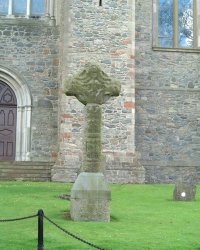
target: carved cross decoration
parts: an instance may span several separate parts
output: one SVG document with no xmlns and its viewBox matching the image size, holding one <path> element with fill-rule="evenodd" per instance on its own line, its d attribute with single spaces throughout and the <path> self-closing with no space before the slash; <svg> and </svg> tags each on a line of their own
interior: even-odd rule
<svg viewBox="0 0 200 250">
<path fill-rule="evenodd" d="M 85 105 L 86 113 L 85 135 L 84 146 L 84 157 L 82 167 L 82 171 L 89 172 L 103 172 L 102 166 L 101 139 L 101 123 L 102 125 L 101 105 L 105 103 L 111 96 L 118 96 L 121 90 L 121 86 L 119 82 L 108 77 L 98 66 L 91 64 L 86 64 L 84 70 L 79 74 L 66 82 L 65 91 L 66 95 L 71 96 L 75 96 L 79 101 Z"/>
<path fill-rule="evenodd" d="M 99 6 L 102 6 L 102 0 L 99 0 Z"/>
<path fill-rule="evenodd" d="M 82 72 L 73 78 L 68 80 L 66 86 L 66 95 L 71 96 L 75 96 L 79 101 L 85 105 L 89 103 L 98 104 L 100 105 L 104 103 L 112 96 L 118 96 L 120 92 L 121 87 L 119 82 L 108 77 L 108 75 L 101 70 L 97 65 L 95 65 L 88 63 Z"/>
</svg>

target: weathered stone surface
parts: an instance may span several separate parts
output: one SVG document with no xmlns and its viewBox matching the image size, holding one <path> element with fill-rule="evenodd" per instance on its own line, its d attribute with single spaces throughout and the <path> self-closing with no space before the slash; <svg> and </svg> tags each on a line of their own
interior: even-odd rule
<svg viewBox="0 0 200 250">
<path fill-rule="evenodd" d="M 76 177 L 82 162 L 82 131 L 84 122 L 83 105 L 73 98 L 68 98 L 61 92 L 66 75 L 74 75 L 88 60 L 99 64 L 108 75 L 120 80 L 122 87 L 120 98 L 108 100 L 103 106 L 104 123 L 102 137 L 104 152 L 111 151 L 113 155 L 119 152 L 121 161 L 117 161 L 118 156 L 113 159 L 111 166 L 112 170 L 109 169 L 110 163 L 107 159 L 111 156 L 106 156 L 107 175 L 111 182 L 130 182 L 137 179 L 134 176 L 134 164 L 129 163 L 129 158 L 125 155 L 130 152 L 135 152 L 134 127 L 135 121 L 134 117 L 135 107 L 134 79 L 135 73 L 134 41 L 135 25 L 134 13 L 135 1 L 125 0 L 116 5 L 116 0 L 105 1 L 102 7 L 99 7 L 98 1 L 87 0 L 83 1 L 62 1 L 56 1 L 56 13 L 58 13 L 58 26 L 50 27 L 44 19 L 10 18 L 2 17 L 0 21 L 0 60 L 2 65 L 8 65 L 25 78 L 30 90 L 33 102 L 32 108 L 31 141 L 31 161 L 40 160 L 44 161 L 55 160 L 58 155 L 59 159 L 52 172 L 52 179 L 73 182 Z M 45 103 L 39 100 L 50 100 Z M 58 123 L 59 129 L 53 124 Z M 59 147 L 60 154 L 56 154 Z"/>
<path fill-rule="evenodd" d="M 38 101 L 38 107 L 43 108 L 53 108 L 53 107 L 52 103 L 48 100 L 46 100 L 42 99 Z"/>
<path fill-rule="evenodd" d="M 164 162 L 164 161 L 143 161 L 141 162 L 144 167 L 145 173 L 145 182 L 148 183 L 175 183 L 181 178 L 185 181 L 190 183 L 191 182 L 196 183 L 200 182 L 200 171 L 199 162 L 195 162 L 192 164 L 188 162 L 182 161 L 173 162 L 169 161 Z"/>
<path fill-rule="evenodd" d="M 156 51 L 152 49 L 152 37 L 156 34 L 155 29 L 152 29 L 152 16 L 149 11 L 152 10 L 152 1 L 136 1 L 136 58 L 136 75 L 135 75 L 136 89 L 136 148 L 141 154 L 141 160 L 147 162 L 146 166 L 147 172 L 146 182 L 174 182 L 180 175 L 182 171 L 180 170 L 182 161 L 187 162 L 183 169 L 188 172 L 195 163 L 197 167 L 200 159 L 199 106 L 200 87 L 199 72 L 199 53 L 187 53 L 189 50 L 179 51 Z M 178 167 L 170 168 L 175 165 Z M 163 163 L 166 165 L 164 168 Z"/>
<path fill-rule="evenodd" d="M 57 127 L 52 127 L 52 122 L 57 123 L 58 119 L 58 108 L 57 104 L 58 100 L 58 80 L 56 74 L 58 71 L 58 66 L 53 64 L 53 59 L 59 58 L 59 52 L 58 48 L 59 38 L 57 27 L 50 27 L 42 20 L 36 20 L 24 18 L 4 18 L 0 17 L 0 65 L 7 67 L 16 72 L 20 78 L 24 78 L 28 88 L 30 91 L 32 99 L 31 130 L 31 139 L 30 143 L 31 147 L 30 157 L 32 161 L 43 161 L 47 162 L 51 161 L 55 161 L 55 157 L 51 157 L 57 151 L 58 145 Z M 53 56 L 52 54 L 52 50 L 58 50 Z M 48 93 L 44 90 L 48 88 Z M 21 121 L 21 123 L 25 123 L 27 121 Z M 28 131 L 24 131 L 25 135 Z"/>
<path fill-rule="evenodd" d="M 66 95 L 71 96 L 75 96 L 79 101 L 85 105 L 90 103 L 95 104 L 99 104 L 99 105 L 103 104 L 112 96 L 118 96 L 120 92 L 121 88 L 121 86 L 119 82 L 108 77 L 108 75 L 101 70 L 99 66 L 89 63 L 87 63 L 83 71 L 75 77 L 71 79 L 66 81 L 65 91 Z"/>
<path fill-rule="evenodd" d="M 109 78 L 97 65 L 87 64 L 84 70 L 76 77 L 69 81 L 66 87 L 66 95 L 74 95 L 81 102 L 85 105 L 86 117 L 85 136 L 83 144 L 84 144 L 84 148 L 82 169 L 84 172 L 79 175 L 73 186 L 71 193 L 71 210 L 70 210 L 72 219 L 76 220 L 103 221 L 110 221 L 110 212 L 109 207 L 110 193 L 103 174 L 97 173 L 102 171 L 102 167 L 101 132 L 101 105 L 112 96 L 118 96 L 120 91 L 120 83 Z"/>
<path fill-rule="evenodd" d="M 110 210 L 111 192 L 105 179 L 103 173 L 86 173 L 82 172 L 78 177 L 71 191 L 71 209 L 70 207 L 71 218 L 76 221 L 110 221 Z"/>
<path fill-rule="evenodd" d="M 173 199 L 176 201 L 194 201 L 195 199 L 196 192 L 196 188 L 195 184 L 191 182 L 191 183 L 188 182 L 178 181 L 175 186 L 174 192 L 173 195 Z"/>
<path fill-rule="evenodd" d="M 84 132 L 85 132 L 83 144 L 84 148 L 83 157 L 83 161 L 82 165 L 81 170 L 87 172 L 103 172 L 102 165 L 103 156 L 102 155 L 102 150 L 101 133 L 102 115 L 101 106 L 97 104 L 87 104 L 85 108 L 86 113 L 85 128 Z"/>
<path fill-rule="evenodd" d="M 124 154 L 121 152 L 106 152 L 106 168 L 105 175 L 107 180 L 111 183 L 136 183 L 140 184 L 145 182 L 145 178 L 146 178 L 145 174 L 145 170 L 143 166 L 141 164 L 138 159 L 139 156 L 137 154 L 129 153 Z"/>
<path fill-rule="evenodd" d="M 104 1 L 102 7 L 99 7 L 99 1 L 74 1 L 63 1 L 60 14 L 61 18 L 61 49 L 62 59 L 61 63 L 62 87 L 63 88 L 66 77 L 77 74 L 77 69 L 81 71 L 84 67 L 85 63 L 89 61 L 99 65 L 108 75 L 118 80 L 122 83 L 122 90 L 119 98 L 110 98 L 106 103 L 102 105 L 103 124 L 102 129 L 102 148 L 105 153 L 110 152 L 114 155 L 119 153 L 121 161 L 117 161 L 118 157 L 114 157 L 112 163 L 113 170 L 108 170 L 110 163 L 108 160 L 110 154 L 106 155 L 105 170 L 110 181 L 117 183 L 134 181 L 141 182 L 142 178 L 137 180 L 137 173 L 134 175 L 135 164 L 127 162 L 131 159 L 125 154 L 135 153 L 135 70 L 135 48 L 134 44 L 135 22 L 134 15 L 135 1 L 124 0 L 117 4 L 116 0 Z M 61 141 L 59 158 L 52 174 L 54 180 L 63 181 L 63 172 L 65 177 L 65 181 L 74 181 L 76 175 L 82 164 L 83 126 L 85 118 L 84 113 L 84 106 L 74 98 L 68 97 L 68 99 L 64 94 L 60 96 L 61 111 L 61 123 L 59 128 Z M 69 133 L 71 137 L 63 137 L 64 133 Z M 80 159 L 74 164 L 71 159 Z M 73 125 L 79 123 L 79 127 Z M 126 163 L 130 164 L 127 168 Z M 126 168 L 123 170 L 122 165 Z"/>
<path fill-rule="evenodd" d="M 102 122 L 101 105 L 107 101 L 111 96 L 118 96 L 120 92 L 121 86 L 119 82 L 110 78 L 101 70 L 99 66 L 89 63 L 87 63 L 83 71 L 72 79 L 66 81 L 65 91 L 66 95 L 75 96 L 79 101 L 85 105 L 86 120 L 85 122 L 84 139 L 83 143 L 84 147 L 83 158 L 82 171 L 89 172 L 98 172 L 103 171 L 102 166 L 102 162 L 103 158 L 102 153 L 101 130 Z"/>
<path fill-rule="evenodd" d="M 38 162 L 28 161 L 24 162 L 16 161 L 18 162 L 12 161 L 1 161 L 0 164 L 0 180 L 3 181 L 13 180 L 20 181 L 50 181 L 51 179 L 51 171 L 52 165 L 55 163 L 51 162 Z"/>
</svg>

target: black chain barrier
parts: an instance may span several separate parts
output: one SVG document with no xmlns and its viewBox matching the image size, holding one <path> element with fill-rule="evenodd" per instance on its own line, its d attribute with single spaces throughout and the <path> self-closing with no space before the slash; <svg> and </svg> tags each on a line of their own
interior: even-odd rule
<svg viewBox="0 0 200 250">
<path fill-rule="evenodd" d="M 38 217 L 38 214 L 34 215 L 18 218 L 8 219 L 2 219 L 1 218 L 0 223 L 3 222 L 12 222 L 17 221 L 24 220 L 36 217 Z"/>
<path fill-rule="evenodd" d="M 44 218 L 59 229 L 70 236 L 78 240 L 79 241 L 80 241 L 88 245 L 89 245 L 94 248 L 101 250 L 106 250 L 98 246 L 83 239 L 82 239 L 68 231 L 57 224 L 50 219 L 46 216 L 44 214 Z"/>
<path fill-rule="evenodd" d="M 62 231 L 68 235 L 83 243 L 84 243 L 94 248 L 101 250 L 106 250 L 102 248 L 81 238 L 68 231 L 57 224 L 50 219 L 46 216 L 44 214 L 43 210 L 39 210 L 37 214 L 36 215 L 32 215 L 24 217 L 8 219 L 0 219 L 0 223 L 7 222 L 11 222 L 23 220 L 30 219 L 36 217 L 38 217 L 38 250 L 42 250 L 44 249 L 43 238 L 43 218 L 44 218 L 49 222 Z"/>
</svg>

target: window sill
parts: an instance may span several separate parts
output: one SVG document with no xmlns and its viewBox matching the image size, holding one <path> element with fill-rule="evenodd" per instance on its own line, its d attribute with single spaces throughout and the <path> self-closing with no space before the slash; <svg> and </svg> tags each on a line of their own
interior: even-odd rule
<svg viewBox="0 0 200 250">
<path fill-rule="evenodd" d="M 3 24 L 10 25 L 38 25 L 42 24 L 44 27 L 44 25 L 49 26 L 49 24 L 44 17 L 37 18 L 33 18 L 33 17 L 28 18 L 24 16 L 17 17 L 15 16 L 11 18 L 6 16 L 0 16 L 0 24 L 3 25 Z"/>
<path fill-rule="evenodd" d="M 194 48 L 190 49 L 184 48 L 166 48 L 156 47 L 152 47 L 153 51 L 157 51 L 170 52 L 175 52 L 190 53 L 200 53 L 200 48 Z"/>
</svg>

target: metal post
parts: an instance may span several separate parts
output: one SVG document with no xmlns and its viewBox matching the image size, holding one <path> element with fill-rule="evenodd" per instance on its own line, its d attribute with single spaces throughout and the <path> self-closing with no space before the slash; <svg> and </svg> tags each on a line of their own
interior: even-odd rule
<svg viewBox="0 0 200 250">
<path fill-rule="evenodd" d="M 43 210 L 39 210 L 38 213 L 38 250 L 44 250 L 43 237 L 43 222 L 44 214 Z"/>
</svg>

